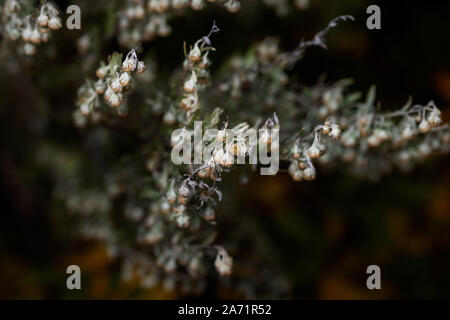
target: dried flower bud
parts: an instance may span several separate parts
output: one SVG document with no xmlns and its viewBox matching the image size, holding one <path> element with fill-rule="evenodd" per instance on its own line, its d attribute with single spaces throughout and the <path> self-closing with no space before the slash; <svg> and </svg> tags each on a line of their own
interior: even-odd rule
<svg viewBox="0 0 450 320">
<path fill-rule="evenodd" d="M 37 24 L 41 27 L 46 27 L 48 24 L 49 20 L 47 15 L 41 12 L 36 21 L 37 21 Z"/>
<path fill-rule="evenodd" d="M 314 159 L 315 158 L 317 158 L 321 156 L 321 152 L 319 148 L 316 144 L 314 144 L 310 146 L 306 151 L 307 156 Z"/>
<path fill-rule="evenodd" d="M 336 140 L 340 139 L 341 135 L 341 131 L 339 125 L 335 124 L 332 124 L 331 127 L 331 131 L 329 132 L 329 136 Z"/>
<path fill-rule="evenodd" d="M 132 72 L 136 69 L 137 65 L 137 59 L 134 50 L 132 50 L 127 56 L 123 63 L 122 64 L 122 71 L 127 72 Z M 130 54 L 133 53 L 135 54 Z"/>
<path fill-rule="evenodd" d="M 229 276 L 231 273 L 232 269 L 233 261 L 232 257 L 228 255 L 228 254 L 223 247 L 217 247 L 218 252 L 215 261 L 215 267 L 218 273 L 222 276 Z"/>
<path fill-rule="evenodd" d="M 186 205 L 188 202 L 192 194 L 191 191 L 188 186 L 184 181 L 178 190 L 178 202 L 179 202 L 184 205 Z"/>
<path fill-rule="evenodd" d="M 304 175 L 302 170 L 296 169 L 298 170 L 293 171 L 291 174 L 292 179 L 297 182 L 299 182 L 303 180 L 304 179 Z"/>
<path fill-rule="evenodd" d="M 234 13 L 238 12 L 240 10 L 241 6 L 240 2 L 237 0 L 230 0 L 224 5 L 229 12 Z"/>
<path fill-rule="evenodd" d="M 109 66 L 103 66 L 99 68 L 96 71 L 96 73 L 97 77 L 102 79 L 105 78 L 108 72 L 109 68 Z"/>
<path fill-rule="evenodd" d="M 290 152 L 293 158 L 295 159 L 299 159 L 301 157 L 302 151 L 298 144 L 299 143 L 295 143 L 293 147 L 291 148 Z"/>
<path fill-rule="evenodd" d="M 230 167 L 232 166 L 234 162 L 234 157 L 228 152 L 226 152 L 221 148 L 218 149 L 217 148 L 213 155 L 214 161 L 224 167 Z"/>
<path fill-rule="evenodd" d="M 102 79 L 98 79 L 95 84 L 95 89 L 96 93 L 101 94 L 103 94 L 104 93 L 106 89 L 106 85 Z"/>
<path fill-rule="evenodd" d="M 53 16 L 53 18 L 52 16 L 48 22 L 48 27 L 52 30 L 57 30 L 61 28 L 62 26 L 61 19 L 59 17 Z"/>
<path fill-rule="evenodd" d="M 31 41 L 31 39 L 33 31 L 29 25 L 24 29 L 23 28 L 22 35 L 22 39 L 26 42 Z"/>
<path fill-rule="evenodd" d="M 419 131 L 422 133 L 426 133 L 430 131 L 431 127 L 430 123 L 427 120 L 423 119 L 422 120 L 419 125 Z"/>
<path fill-rule="evenodd" d="M 87 116 L 85 115 L 89 115 L 90 111 L 90 109 L 89 104 L 85 103 L 81 105 L 80 107 L 80 111 L 83 115 Z"/>
<path fill-rule="evenodd" d="M 185 80 L 183 87 L 185 91 L 189 93 L 193 93 L 196 89 L 197 78 L 195 73 L 193 70 L 191 76 L 186 82 Z"/>
<path fill-rule="evenodd" d="M 190 223 L 190 219 L 189 215 L 183 213 L 178 215 L 177 215 L 175 219 L 176 223 L 179 228 L 185 228 L 189 227 Z"/>
<path fill-rule="evenodd" d="M 145 63 L 143 61 L 139 61 L 137 65 L 136 73 L 137 72 L 139 74 L 141 74 L 145 72 L 146 68 Z"/>
<path fill-rule="evenodd" d="M 378 147 L 381 143 L 382 141 L 374 134 L 372 134 L 366 139 L 367 143 L 370 147 Z"/>
<path fill-rule="evenodd" d="M 181 100 L 180 105 L 182 109 L 189 111 L 193 110 L 197 106 L 197 102 L 198 102 L 197 98 L 195 95 L 189 94 L 191 95 L 188 95 Z"/>
<path fill-rule="evenodd" d="M 165 112 L 163 118 L 163 122 L 167 125 L 173 125 L 175 123 L 176 119 L 174 110 L 171 107 L 169 110 Z"/>
<path fill-rule="evenodd" d="M 207 52 L 202 57 L 202 58 L 198 63 L 198 67 L 202 69 L 204 69 L 211 65 L 211 63 L 209 59 L 208 60 L 208 55 L 209 51 Z"/>
<path fill-rule="evenodd" d="M 175 180 L 172 180 L 169 186 L 169 188 L 166 194 L 166 197 L 169 203 L 172 204 L 176 202 L 177 196 L 175 190 Z"/>
<path fill-rule="evenodd" d="M 106 92 L 105 95 L 105 99 L 109 106 L 114 107 L 118 107 L 123 101 L 123 95 L 120 93 L 118 93 L 112 92 L 108 98 L 106 98 Z M 110 88 L 109 86 L 107 90 Z"/>
<path fill-rule="evenodd" d="M 316 177 L 316 169 L 315 171 L 314 167 L 309 167 L 304 170 L 303 171 L 303 178 L 308 181 L 311 181 L 315 179 Z"/>
<path fill-rule="evenodd" d="M 204 0 L 191 0 L 191 8 L 194 10 L 199 11 L 197 10 L 201 10 L 203 9 L 205 5 Z"/>
<path fill-rule="evenodd" d="M 29 43 L 25 43 L 23 47 L 23 49 L 26 55 L 34 55 L 36 52 L 36 48 L 33 44 Z"/>
<path fill-rule="evenodd" d="M 199 61 L 201 56 L 201 52 L 200 47 L 199 49 L 197 42 L 192 49 L 190 51 L 188 55 L 189 60 L 195 62 Z"/>
<path fill-rule="evenodd" d="M 386 130 L 382 129 L 375 129 L 373 133 L 374 136 L 382 142 L 390 139 L 391 137 L 389 133 Z"/>
<path fill-rule="evenodd" d="M 260 135 L 259 141 L 262 145 L 263 144 L 267 145 L 271 143 L 271 136 L 269 132 L 269 130 L 263 130 L 261 134 Z"/>
<path fill-rule="evenodd" d="M 416 126 L 414 122 L 414 126 L 412 123 L 408 123 L 403 129 L 401 133 L 401 137 L 405 140 L 409 140 L 416 136 L 417 132 Z"/>
<path fill-rule="evenodd" d="M 124 87 L 129 86 L 131 82 L 131 77 L 128 72 L 124 72 L 120 75 L 119 80 L 120 84 Z"/>
<path fill-rule="evenodd" d="M 435 108 L 429 115 L 427 122 L 433 127 L 439 126 L 442 122 L 441 113 L 439 109 Z"/>
<path fill-rule="evenodd" d="M 114 78 L 110 85 L 111 89 L 115 92 L 117 93 L 122 92 L 123 88 L 122 84 L 120 82 L 119 78 Z"/>
<path fill-rule="evenodd" d="M 210 207 L 208 207 L 204 210 L 203 215 L 204 220 L 209 221 L 214 221 L 216 218 L 216 214 L 214 209 Z"/>
</svg>

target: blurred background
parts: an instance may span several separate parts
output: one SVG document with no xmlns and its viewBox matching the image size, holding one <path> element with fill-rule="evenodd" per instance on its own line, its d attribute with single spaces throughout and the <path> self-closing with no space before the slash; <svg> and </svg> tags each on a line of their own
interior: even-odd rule
<svg viewBox="0 0 450 320">
<path fill-rule="evenodd" d="M 287 279 L 290 289 L 282 298 L 321 299 L 413 299 L 450 298 L 450 172 L 448 156 L 436 156 L 417 166 L 409 173 L 396 172 L 375 182 L 358 179 L 338 171 L 320 171 L 316 181 L 296 184 L 285 173 L 272 177 L 254 176 L 246 187 L 238 185 L 235 173 L 228 176 L 223 184 L 224 200 L 218 212 L 220 237 L 226 239 L 231 232 L 251 233 L 256 220 L 265 238 L 238 244 L 239 252 L 231 252 L 238 263 L 245 264 L 247 253 L 256 252 L 263 256 L 269 250 L 266 264 L 258 272 L 268 268 Z M 67 166 L 72 160 L 89 156 L 89 145 L 84 141 L 85 133 L 75 128 L 71 118 L 78 88 L 89 73 L 81 68 L 75 41 L 89 28 L 95 28 L 97 19 L 106 19 L 110 8 L 102 1 L 88 7 L 93 11 L 83 11 L 86 1 L 57 2 L 64 11 L 68 4 L 79 4 L 82 10 L 82 29 L 78 31 L 60 30 L 46 52 L 21 63 L 25 64 L 12 73 L 9 58 L 3 56 L 0 66 L 0 192 L 2 199 L 0 227 L 0 298 L 5 299 L 162 299 L 187 297 L 180 291 L 167 292 L 161 286 L 150 290 L 141 290 L 133 283 L 120 282 L 120 265 L 108 258 L 103 245 L 68 236 L 70 225 L 65 206 L 54 198 L 53 171 L 36 160 L 36 155 L 51 147 Z M 213 37 L 215 42 L 214 66 L 219 67 L 231 53 L 243 53 L 256 42 L 273 35 L 279 37 L 281 49 L 293 49 L 301 38 L 309 39 L 336 16 L 349 13 L 357 19 L 352 23 L 343 23 L 328 35 L 328 50 L 310 49 L 294 71 L 303 83 L 313 85 L 322 74 L 332 81 L 347 77 L 356 79 L 352 89 L 366 91 L 374 83 L 377 87 L 377 99 L 385 110 L 401 107 L 411 95 L 417 103 L 424 104 L 433 99 L 441 109 L 445 123 L 450 120 L 450 25 L 448 17 L 450 6 L 447 1 L 420 1 L 311 0 L 308 8 L 281 17 L 257 0 L 242 0 L 242 11 L 233 15 L 214 5 L 202 10 L 171 19 L 172 35 L 144 44 L 145 49 L 153 52 L 161 73 L 168 72 L 182 64 L 182 42 L 191 42 L 208 31 L 214 18 L 222 31 Z M 66 290 L 66 266 L 77 263 L 82 269 L 82 291 Z M 382 275 L 382 290 L 369 291 L 366 287 L 366 267 L 372 264 L 380 265 Z M 366 29 L 366 7 L 371 4 L 379 4 L 382 11 L 382 30 Z M 241 298 L 212 278 L 204 296 L 220 298 Z M 115 50 L 125 51 L 111 35 L 99 48 L 103 57 Z"/>
</svg>

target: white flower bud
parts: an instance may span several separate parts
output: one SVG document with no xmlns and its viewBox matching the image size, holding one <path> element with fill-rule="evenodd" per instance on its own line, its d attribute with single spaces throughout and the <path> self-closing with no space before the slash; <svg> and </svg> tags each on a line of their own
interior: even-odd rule
<svg viewBox="0 0 450 320">
<path fill-rule="evenodd" d="M 193 70 L 191 76 L 186 82 L 185 80 L 183 87 L 185 91 L 189 93 L 193 93 L 196 89 L 197 78 L 195 73 Z"/>
<path fill-rule="evenodd" d="M 181 100 L 180 105 L 182 109 L 189 111 L 193 110 L 197 105 L 198 100 L 197 99 L 195 95 L 189 95 L 187 96 Z"/>
<path fill-rule="evenodd" d="M 442 122 L 441 113 L 439 109 L 435 108 L 429 115 L 427 122 L 433 127 L 439 126 Z"/>
<path fill-rule="evenodd" d="M 176 260 L 173 258 L 169 258 L 164 265 L 164 271 L 167 273 L 172 273 L 176 270 L 177 266 Z"/>
<path fill-rule="evenodd" d="M 215 210 L 213 208 L 209 207 L 207 207 L 203 213 L 203 216 L 204 220 L 208 221 L 212 221 L 215 220 L 216 216 Z"/>
<path fill-rule="evenodd" d="M 52 16 L 48 22 L 48 27 L 52 30 L 57 30 L 61 28 L 62 26 L 61 19 L 58 17 Z"/>
<path fill-rule="evenodd" d="M 185 228 L 189 227 L 190 223 L 190 219 L 189 215 L 182 213 L 184 214 L 177 215 L 177 216 L 175 219 L 177 226 L 181 228 Z"/>
<path fill-rule="evenodd" d="M 124 72 L 133 72 L 136 68 L 137 64 L 137 60 L 136 56 L 129 53 L 126 58 L 122 64 L 122 67 L 121 67 Z"/>
<path fill-rule="evenodd" d="M 27 44 L 24 44 L 23 48 L 26 55 L 34 55 L 36 53 L 36 49 L 35 45 L 34 45 L 30 43 L 25 43 Z"/>
<path fill-rule="evenodd" d="M 137 67 L 136 72 L 139 74 L 143 74 L 141 73 L 145 72 L 146 68 L 145 63 L 143 61 L 139 61 L 137 65 Z"/>
<path fill-rule="evenodd" d="M 102 79 L 98 79 L 95 84 L 95 87 L 96 93 L 101 94 L 103 94 L 104 93 L 106 89 L 106 85 Z"/>
<path fill-rule="evenodd" d="M 161 203 L 161 212 L 165 214 L 168 214 L 170 212 L 171 208 L 170 203 L 166 200 Z"/>
<path fill-rule="evenodd" d="M 298 166 L 296 165 L 294 165 L 296 168 L 290 172 L 290 174 L 293 180 L 297 182 L 298 182 L 302 181 L 304 177 L 303 172 L 302 170 L 298 169 Z"/>
<path fill-rule="evenodd" d="M 263 144 L 267 145 L 271 143 L 271 136 L 269 130 L 263 130 L 260 136 L 259 141 L 262 145 Z"/>
<path fill-rule="evenodd" d="M 381 144 L 381 140 L 374 134 L 371 134 L 366 140 L 369 146 L 372 147 L 377 147 Z"/>
<path fill-rule="evenodd" d="M 109 68 L 109 66 L 103 66 L 99 68 L 96 71 L 96 73 L 97 77 L 102 79 L 107 75 Z"/>
<path fill-rule="evenodd" d="M 308 181 L 311 181 L 315 179 L 316 177 L 316 171 L 313 167 L 309 167 L 304 170 L 303 171 L 303 178 Z"/>
<path fill-rule="evenodd" d="M 234 13 L 238 12 L 240 10 L 241 6 L 240 2 L 237 0 L 230 0 L 224 5 L 229 12 Z"/>
<path fill-rule="evenodd" d="M 172 125 L 174 124 L 176 119 L 175 116 L 174 110 L 170 109 L 168 111 L 164 113 L 163 120 L 163 122 L 167 125 Z"/>
<path fill-rule="evenodd" d="M 191 0 L 191 8 L 194 10 L 201 10 L 203 9 L 205 5 L 204 0 Z"/>
<path fill-rule="evenodd" d="M 122 92 L 123 88 L 123 86 L 121 84 L 119 79 L 117 78 L 116 78 L 111 82 L 110 86 L 113 91 L 117 93 Z"/>
<path fill-rule="evenodd" d="M 117 107 L 121 104 L 123 100 L 123 96 L 119 93 L 117 93 L 113 92 L 106 100 L 108 104 L 112 107 Z M 106 99 L 106 94 L 105 97 Z"/>
<path fill-rule="evenodd" d="M 190 189 L 189 188 L 186 183 L 183 183 L 178 190 L 178 202 L 179 202 L 184 205 L 186 205 L 190 198 L 192 194 Z"/>
<path fill-rule="evenodd" d="M 232 269 L 233 261 L 232 257 L 228 255 L 224 248 L 220 247 L 217 247 L 218 250 L 217 255 L 215 261 L 215 267 L 218 273 L 222 276 L 229 276 L 231 273 Z"/>
<path fill-rule="evenodd" d="M 311 158 L 316 158 L 320 157 L 321 153 L 320 149 L 319 148 L 316 144 L 314 144 L 310 146 L 306 151 L 307 156 Z"/>
<path fill-rule="evenodd" d="M 418 148 L 418 151 L 421 156 L 426 156 L 430 155 L 432 151 L 429 143 L 425 142 L 424 142 L 420 144 Z"/>
<path fill-rule="evenodd" d="M 431 128 L 430 124 L 427 120 L 423 119 L 420 123 L 419 126 L 419 130 L 421 133 L 425 133 L 429 132 Z"/>
<path fill-rule="evenodd" d="M 129 74 L 130 73 L 124 72 L 120 75 L 119 80 L 120 84 L 124 87 L 128 86 L 131 82 L 131 78 Z"/>
<path fill-rule="evenodd" d="M 104 97 L 107 101 L 109 99 L 114 92 L 109 85 L 106 89 L 105 94 L 104 92 Z"/>
<path fill-rule="evenodd" d="M 332 124 L 331 127 L 331 131 L 329 132 L 329 136 L 336 140 L 340 138 L 341 136 L 341 131 L 339 125 L 335 124 Z"/>
<path fill-rule="evenodd" d="M 24 30 L 23 28 L 22 35 L 22 39 L 26 42 L 30 41 L 33 33 L 33 29 L 32 31 L 31 27 L 27 26 Z"/>
<path fill-rule="evenodd" d="M 389 133 L 386 130 L 382 129 L 375 129 L 373 135 L 377 137 L 381 142 L 384 141 L 388 140 L 390 137 Z"/>
<path fill-rule="evenodd" d="M 192 49 L 190 51 L 188 55 L 189 60 L 194 61 L 194 62 L 199 61 L 201 56 L 201 52 L 200 47 L 199 49 L 197 42 Z"/>
<path fill-rule="evenodd" d="M 37 19 L 37 24 L 41 27 L 45 27 L 47 26 L 49 21 L 48 16 L 42 13 L 41 12 Z"/>
<path fill-rule="evenodd" d="M 417 132 L 414 123 L 414 127 L 412 124 L 409 124 L 404 127 L 402 131 L 401 136 L 404 140 L 409 140 L 416 136 Z"/>
<path fill-rule="evenodd" d="M 172 204 L 176 202 L 177 197 L 174 186 L 176 181 L 172 180 L 169 186 L 169 188 L 166 194 L 166 197 L 169 203 Z"/>
</svg>

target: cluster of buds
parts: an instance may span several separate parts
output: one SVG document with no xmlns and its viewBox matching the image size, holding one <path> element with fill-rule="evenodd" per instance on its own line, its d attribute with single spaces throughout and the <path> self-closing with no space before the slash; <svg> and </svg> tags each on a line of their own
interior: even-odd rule
<svg viewBox="0 0 450 320">
<path fill-rule="evenodd" d="M 34 55 L 36 52 L 36 46 L 41 43 L 45 43 L 49 41 L 51 31 L 57 30 L 61 28 L 62 24 L 61 20 L 58 16 L 60 12 L 50 3 L 44 3 L 39 10 L 39 14 L 25 13 L 24 10 L 26 6 L 23 2 L 16 0 L 6 0 L 3 5 L 1 12 L 2 12 L 2 31 L 5 37 L 6 38 L 13 41 L 20 39 L 22 41 L 21 52 L 27 55 Z"/>
<path fill-rule="evenodd" d="M 111 56 L 108 64 L 103 63 L 96 71 L 97 81 L 93 82 L 89 80 L 79 89 L 79 99 L 78 101 L 79 109 L 75 117 L 79 119 L 83 116 L 96 115 L 96 109 L 100 107 L 101 103 L 99 97 L 103 96 L 106 103 L 112 108 L 117 109 L 118 114 L 122 116 L 127 115 L 127 107 L 124 101 L 126 93 L 131 89 L 132 83 L 132 77 L 134 73 L 141 74 L 147 69 L 143 61 L 139 61 L 137 57 L 136 50 L 132 49 L 127 55 L 122 63 L 122 55 L 116 53 Z"/>
<path fill-rule="evenodd" d="M 373 148 L 379 147 L 383 142 L 390 143 L 393 148 L 398 148 L 403 146 L 414 139 L 420 134 L 427 134 L 434 128 L 438 128 L 442 122 L 440 110 L 436 107 L 434 103 L 430 102 L 427 106 L 414 105 L 413 107 L 406 106 L 406 108 L 396 112 L 385 114 L 375 114 L 371 113 L 359 114 L 356 122 L 350 126 L 344 133 L 341 141 L 344 146 L 350 148 L 354 148 L 359 142 Z M 394 121 L 395 118 L 401 118 L 397 125 Z"/>
<path fill-rule="evenodd" d="M 184 94 L 179 106 L 186 111 L 188 117 L 199 109 L 199 101 L 198 92 L 202 85 L 207 85 L 210 81 L 209 71 L 206 69 L 212 64 L 208 57 L 210 51 L 216 50 L 211 45 L 209 37 L 214 33 L 219 32 L 219 28 L 214 24 L 208 35 L 196 41 L 194 45 L 185 56 L 185 60 L 183 64 L 184 69 L 189 73 L 183 84 L 183 88 Z"/>
<path fill-rule="evenodd" d="M 433 153 L 444 153 L 449 151 L 450 147 L 448 139 L 449 133 L 448 126 L 441 126 L 442 120 L 440 111 L 432 101 L 425 106 L 419 105 L 411 106 L 410 100 L 402 109 L 388 113 L 376 113 L 366 104 L 357 112 L 355 121 L 347 124 L 347 129 L 343 132 L 339 147 L 334 148 L 334 156 L 338 157 L 345 162 L 355 162 L 362 172 L 370 166 L 374 168 L 373 173 L 377 171 L 386 172 L 394 165 L 405 171 L 411 169 L 414 160 L 419 161 Z M 391 152 L 393 157 L 376 157 L 377 152 Z"/>
<path fill-rule="evenodd" d="M 317 126 L 311 134 L 301 139 L 297 139 L 289 150 L 289 157 L 291 161 L 288 171 L 294 181 L 300 181 L 304 180 L 309 181 L 316 179 L 316 170 L 312 162 L 312 159 L 316 159 L 323 156 L 327 151 L 327 147 L 324 140 L 327 136 L 334 140 L 339 140 L 341 137 L 341 128 L 332 118 L 328 118 L 323 125 Z M 311 145 L 308 145 L 305 141 L 312 136 L 314 137 Z"/>
<path fill-rule="evenodd" d="M 189 7 L 194 10 L 203 10 L 207 2 L 216 2 L 215 0 L 146 0 L 129 0 L 119 15 L 119 42 L 123 45 L 129 47 L 133 47 L 142 42 L 150 41 L 158 37 L 167 37 L 171 32 L 171 28 L 168 23 L 168 19 L 172 13 L 176 13 L 180 10 Z M 219 0 L 218 2 L 223 2 L 226 9 L 231 12 L 238 12 L 241 6 L 239 0 Z"/>
</svg>

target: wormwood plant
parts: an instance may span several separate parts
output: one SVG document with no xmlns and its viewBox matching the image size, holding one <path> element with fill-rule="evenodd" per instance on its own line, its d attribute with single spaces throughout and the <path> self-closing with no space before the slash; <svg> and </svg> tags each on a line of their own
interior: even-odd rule
<svg viewBox="0 0 450 320">
<path fill-rule="evenodd" d="M 139 87 L 152 91 L 151 98 L 140 103 L 125 102 L 121 92 L 135 79 L 129 74 L 136 68 L 138 50 L 131 50 L 123 62 L 118 54 L 113 54 L 107 64 L 102 64 L 97 71 L 98 81 L 89 81 L 80 90 L 79 109 L 73 114 L 77 126 L 106 123 L 113 126 L 130 120 L 117 117 L 114 110 L 123 115 L 120 103 L 127 103 L 128 110 L 141 125 L 129 129 L 141 139 L 142 152 L 121 162 L 118 168 L 108 173 L 105 183 L 106 189 L 84 194 L 87 198 L 74 202 L 71 209 L 83 213 L 87 201 L 91 201 L 97 224 L 85 220 L 81 232 L 104 240 L 112 254 L 122 257 L 125 279 L 137 274 L 143 286 L 153 286 L 161 280 L 169 290 L 180 284 L 186 290 L 202 291 L 212 262 L 218 274 L 227 277 L 233 273 L 233 259 L 223 244 L 217 242 L 216 224 L 221 220 L 216 214 L 222 195 L 220 184 L 227 171 L 233 170 L 236 156 L 248 157 L 251 146 L 244 133 L 248 128 L 263 129 L 280 128 L 280 143 L 275 146 L 268 131 L 259 137 L 259 141 L 280 154 L 282 169 L 287 171 L 295 181 L 316 179 L 318 166 L 345 166 L 353 173 L 374 178 L 389 172 L 396 166 L 405 171 L 424 157 L 449 150 L 450 134 L 447 126 L 441 126 L 440 111 L 432 101 L 424 105 L 413 104 L 411 100 L 395 112 L 379 112 L 375 102 L 375 89 L 371 87 L 364 102 L 360 100 L 360 93 L 349 92 L 350 80 L 343 80 L 333 83 L 322 82 L 312 87 L 300 87 L 289 78 L 287 71 L 300 60 L 308 48 L 315 46 L 326 48 L 325 35 L 341 21 L 354 20 L 349 16 L 342 16 L 335 19 L 311 40 L 301 42 L 291 51 L 281 52 L 276 40 L 269 38 L 258 44 L 244 56 L 235 56 L 213 82 L 209 70 L 214 55 L 213 36 L 220 30 L 215 23 L 209 33 L 185 48 L 182 70 L 176 71 L 170 81 L 161 81 L 155 76 L 153 82 L 131 89 L 130 96 L 139 94 Z M 202 147 L 210 146 L 213 150 L 211 157 L 196 165 L 174 165 L 170 159 L 171 148 L 191 140 L 195 120 L 202 120 L 206 129 L 215 128 L 218 132 L 209 144 L 201 141 Z M 124 215 L 130 222 L 128 235 L 123 234 L 123 225 L 113 223 L 110 216 L 111 207 L 117 198 L 121 198 Z M 231 129 L 235 138 L 222 149 L 216 146 L 225 142 L 226 129 Z M 136 167 L 136 162 L 146 167 L 147 173 Z M 121 98 L 106 96 L 108 92 Z M 176 129 L 180 129 L 177 134 L 170 134 Z M 284 287 L 280 284 L 277 290 L 282 291 Z M 103 92 L 105 100 L 98 98 Z M 155 72 L 151 68 L 146 73 Z"/>
<path fill-rule="evenodd" d="M 32 55 L 36 54 L 36 47 L 41 43 L 49 42 L 51 31 L 61 29 L 62 23 L 57 8 L 51 3 L 44 3 L 39 8 L 35 8 L 33 1 L 7 0 L 1 2 L 0 13 L 1 25 L 0 32 L 2 41 L 1 44 L 3 50 L 10 47 L 4 42 L 15 44 L 11 47 L 15 47 L 19 54 Z"/>
<path fill-rule="evenodd" d="M 132 49 L 103 58 L 78 90 L 73 122 L 83 132 L 92 135 L 97 153 L 102 154 L 101 183 L 92 184 L 73 173 L 60 172 L 56 176 L 56 197 L 64 201 L 81 235 L 101 241 L 106 245 L 109 254 L 122 262 L 123 279 L 137 278 L 142 286 L 147 287 L 163 284 L 166 289 L 180 288 L 187 292 L 202 293 L 207 283 L 218 274 L 226 285 L 239 288 L 248 296 L 260 295 L 262 288 L 272 296 L 280 295 L 289 290 L 285 280 L 273 270 L 262 270 L 258 276 L 244 266 L 252 262 L 239 261 L 234 268 L 233 252 L 240 251 L 236 241 L 243 233 L 237 225 L 234 235 L 219 235 L 217 226 L 222 220 L 217 214 L 223 195 L 219 187 L 229 171 L 239 170 L 244 185 L 255 171 L 257 175 L 260 165 L 236 164 L 238 158 L 249 158 L 255 145 L 246 134 L 250 128 L 260 132 L 257 143 L 264 146 L 272 155 L 279 154 L 280 172 L 286 172 L 296 181 L 310 181 L 318 178 L 321 167 L 342 167 L 359 176 L 375 179 L 396 169 L 409 170 L 416 163 L 431 155 L 448 152 L 450 148 L 450 133 L 448 125 L 442 125 L 441 113 L 433 101 L 417 105 L 410 100 L 395 111 L 382 112 L 376 102 L 375 87 L 371 87 L 364 99 L 350 88 L 352 81 L 348 79 L 332 82 L 321 81 L 312 87 L 302 86 L 288 73 L 312 46 L 326 49 L 326 36 L 339 23 L 353 20 L 352 16 L 339 16 L 309 40 L 303 40 L 291 51 L 281 51 L 275 38 L 268 38 L 252 47 L 246 54 L 233 56 L 213 77 L 209 71 L 216 51 L 222 49 L 214 41 L 215 34 L 222 31 L 214 22 L 210 31 L 193 43 L 185 43 L 179 55 L 184 61 L 168 78 L 158 74 L 155 63 L 138 44 L 158 36 L 168 36 L 171 29 L 167 21 L 171 13 L 189 6 L 195 10 L 204 8 L 206 1 L 128 0 L 118 14 L 117 40 L 123 46 Z M 22 15 L 20 6 L 10 7 L 13 0 L 5 2 L 2 13 L 7 24 L 2 23 L 2 30 L 10 41 L 22 37 L 25 52 L 32 53 L 24 46 L 34 44 L 46 34 L 43 30 L 60 28 L 61 23 L 51 23 L 57 16 L 52 4 L 44 3 L 37 19 Z M 209 129 L 217 129 L 208 141 L 196 141 L 192 146 L 191 158 L 197 149 L 210 148 L 212 154 L 200 163 L 176 164 L 172 161 L 172 151 L 192 140 L 196 121 L 201 121 L 203 134 Z M 252 246 L 263 248 L 266 256 L 276 255 L 262 236 L 253 240 Z M 235 0 L 221 1 L 230 12 L 238 11 L 242 3 Z M 282 6 L 290 2 L 266 0 L 267 5 Z M 296 7 L 305 8 L 308 1 L 294 1 Z M 271 280 L 263 283 L 258 277 Z"/>
</svg>

